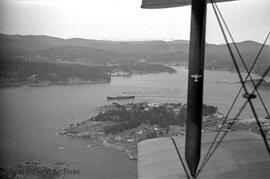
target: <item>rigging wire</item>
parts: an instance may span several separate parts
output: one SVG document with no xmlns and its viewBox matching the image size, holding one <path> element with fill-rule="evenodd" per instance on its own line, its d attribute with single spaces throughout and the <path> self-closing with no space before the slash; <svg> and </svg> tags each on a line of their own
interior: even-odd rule
<svg viewBox="0 0 270 179">
<path fill-rule="evenodd" d="M 214 1 L 214 4 L 218 13 L 221 18 L 221 20 L 222 20 L 225 27 L 229 35 L 236 50 L 244 67 L 247 72 L 248 72 L 247 77 L 249 76 L 252 83 L 253 87 L 255 87 L 255 84 L 253 79 L 251 75 L 251 71 L 253 70 L 248 70 L 248 68 L 244 60 L 236 43 L 235 42 L 235 41 L 229 29 L 221 12 L 215 1 L 216 0 L 212 0 Z M 267 109 L 265 104 L 258 90 L 256 88 L 256 92 L 265 110 L 267 114 L 267 116 L 270 116 L 269 113 L 268 109 Z M 267 40 L 270 33 L 269 31 L 267 38 Z M 245 79 L 245 81 L 244 84 L 246 81 Z"/>
<path fill-rule="evenodd" d="M 224 126 L 225 125 L 228 118 L 239 96 L 243 88 L 243 86 L 242 85 L 238 92 L 231 105 L 221 125 L 221 126 L 217 132 L 217 133 L 206 154 L 204 157 L 202 164 L 203 164 L 208 156 L 214 145 Z M 254 67 L 257 62 L 262 51 L 270 35 L 270 32 L 269 32 L 266 37 L 263 44 L 262 44 L 260 49 L 256 57 L 251 66 L 252 67 L 248 70 L 247 76 L 245 78 L 244 82 L 245 84 L 247 80 Z M 270 116 L 268 111 L 262 99 L 261 100 L 261 101 L 264 107 L 268 117 L 269 116 Z M 223 22 L 225 22 L 225 21 L 217 5 L 216 6 L 220 16 L 222 17 Z M 258 92 L 258 90 L 256 90 L 257 93 L 260 98 L 262 98 L 261 97 Z M 227 31 L 229 31 L 228 27 L 226 26 Z M 231 35 L 232 41 L 234 41 Z M 239 49 L 238 52 L 240 55 Z M 254 82 L 253 85 L 255 85 Z M 237 46 L 236 48 L 238 49 Z"/>
<path fill-rule="evenodd" d="M 264 77 L 263 76 L 257 85 L 255 85 L 250 75 L 251 72 L 260 55 L 261 52 L 268 38 L 270 33 L 268 34 L 266 39 L 254 61 L 250 70 L 248 70 L 243 60 L 239 50 L 233 39 L 231 34 L 227 26 L 223 17 L 216 4 L 214 5 L 216 6 L 212 5 L 214 4 L 213 0 L 211 0 L 212 6 L 219 23 L 221 29 L 228 48 L 234 63 L 241 82 L 242 86 L 233 102 L 232 106 L 230 108 L 228 113 L 225 118 L 225 119 L 222 124 L 222 127 L 223 127 L 228 117 L 228 115 L 231 111 L 232 107 L 235 103 L 236 100 L 240 94 L 240 93 L 243 87 L 245 91 L 245 93 L 250 97 L 248 97 L 246 102 L 241 109 L 238 114 L 240 115 L 242 111 L 248 102 L 251 105 L 252 111 L 256 119 L 256 121 L 260 129 L 261 134 L 264 140 L 266 146 L 269 153 L 269 147 L 267 141 L 265 141 L 266 137 L 263 131 L 254 108 L 251 101 L 251 94 L 254 95 L 253 93 L 256 91 L 258 95 L 258 92 L 257 87 L 260 85 Z M 238 65 L 235 59 L 230 46 L 222 25 L 218 16 L 217 11 L 215 8 L 215 6 L 218 10 L 220 15 L 221 16 L 227 30 L 228 31 L 240 58 L 241 58 L 242 62 L 245 67 L 248 74 L 244 81 L 243 79 L 240 72 Z M 228 127 L 228 128 L 225 132 L 221 138 L 219 142 L 211 153 L 210 152 L 213 147 L 216 140 L 222 128 L 218 131 L 218 133 L 215 137 L 215 138 L 208 151 L 204 159 L 200 168 L 197 173 L 197 176 L 210 158 L 216 149 L 219 144 L 225 136 L 226 134 L 233 125 L 233 121 Z M 247 90 L 245 84 L 249 76 L 250 76 L 251 80 L 253 84 L 254 88 L 253 92 L 250 94 L 247 93 Z M 267 74 L 269 70 L 269 66 L 267 71 L 266 71 L 265 75 Z M 263 103 L 264 106 L 263 100 L 260 101 Z M 269 114 L 267 110 L 266 109 L 267 114 Z M 239 118 L 237 116 L 235 119 Z"/>
<path fill-rule="evenodd" d="M 173 143 L 176 150 L 178 156 L 180 160 L 185 172 L 188 179 L 190 179 L 190 176 L 187 170 L 183 160 L 180 153 L 178 148 L 173 137 L 170 137 Z"/>
<path fill-rule="evenodd" d="M 233 61 L 235 67 L 238 75 L 240 79 L 240 81 L 243 87 L 245 94 L 246 99 L 247 97 L 248 103 L 249 103 L 253 114 L 259 128 L 260 132 L 269 154 L 270 154 L 270 149 L 267 140 L 266 136 L 263 130 L 259 120 L 255 109 L 252 100 L 251 101 L 253 95 L 254 96 L 254 94 L 252 95 L 248 93 L 248 91 L 244 83 L 243 77 L 242 76 L 238 65 L 234 55 L 230 46 L 224 30 L 219 17 L 216 9 L 214 5 L 215 2 L 212 2 L 216 0 L 211 0 L 212 7 L 214 8 L 214 11 L 218 21 L 220 27 L 227 46 Z M 256 91 L 256 88 L 255 89 Z"/>
<path fill-rule="evenodd" d="M 239 118 L 238 118 L 241 114 L 244 109 L 248 103 L 248 100 L 246 100 L 244 104 L 242 106 L 239 111 L 233 119 L 233 121 L 231 121 L 228 125 L 228 127 L 221 137 L 220 139 L 214 147 L 212 151 L 207 158 L 202 164 L 198 170 L 196 176 L 200 175 L 199 174 L 205 166 L 218 147 L 222 142 L 226 135 L 230 130 L 233 126 L 233 125 L 239 121 Z M 265 77 L 268 73 L 270 70 L 270 64 L 262 76 L 259 82 L 257 83 L 255 88 L 258 88 L 263 81 Z M 255 89 L 252 89 L 254 90 L 250 93 L 253 94 L 255 93 Z"/>
<path fill-rule="evenodd" d="M 221 126 L 217 132 L 216 136 L 214 138 L 206 154 L 204 157 L 202 164 L 203 166 L 203 164 L 211 151 L 215 143 L 223 129 L 232 110 L 239 96 L 240 95 L 243 88 L 242 85 L 238 92 L 231 105 L 225 117 L 222 122 Z M 261 47 L 259 52 L 250 69 L 248 73 L 251 73 L 252 69 L 253 71 L 254 65 L 255 65 L 257 61 L 259 56 L 260 56 L 261 52 L 267 41 L 269 37 L 270 33 L 270 32 L 269 32 L 264 42 Z M 247 75 L 244 82 L 246 82 L 248 78 L 248 75 Z"/>
<path fill-rule="evenodd" d="M 218 22 L 222 32 L 224 38 L 226 42 L 226 44 L 231 56 L 235 67 L 240 80 L 241 84 L 242 85 L 247 99 L 249 103 L 253 114 L 259 127 L 261 135 L 262 135 L 264 141 L 268 151 L 270 155 L 270 148 L 269 148 L 267 140 L 258 118 L 257 114 L 252 101 L 251 95 L 249 94 L 247 89 L 244 83 L 244 81 L 240 71 L 240 69 L 234 55 L 230 45 L 229 44 L 229 43 L 222 25 L 217 13 L 217 11 L 218 10 L 214 9 L 217 19 L 218 17 Z M 212 4 L 213 8 L 214 6 L 213 0 L 211 0 Z"/>
</svg>

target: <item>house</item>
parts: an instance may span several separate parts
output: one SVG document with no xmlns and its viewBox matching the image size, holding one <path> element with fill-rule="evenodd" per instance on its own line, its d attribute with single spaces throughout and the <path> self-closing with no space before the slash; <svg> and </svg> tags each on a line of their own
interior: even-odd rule
<svg viewBox="0 0 270 179">
<path fill-rule="evenodd" d="M 161 105 L 157 103 L 150 103 L 149 102 L 148 107 L 159 107 Z"/>
<path fill-rule="evenodd" d="M 132 138 L 133 139 L 127 139 L 127 142 L 134 142 L 136 140 Z"/>
</svg>

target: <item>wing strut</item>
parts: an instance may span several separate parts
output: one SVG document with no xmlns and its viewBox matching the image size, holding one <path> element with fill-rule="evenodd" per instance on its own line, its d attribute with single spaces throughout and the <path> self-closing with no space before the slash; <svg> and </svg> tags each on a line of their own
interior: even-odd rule
<svg viewBox="0 0 270 179">
<path fill-rule="evenodd" d="M 192 0 L 191 21 L 190 41 L 189 58 L 188 90 L 187 107 L 186 135 L 185 155 L 187 163 L 189 167 L 192 176 L 195 177 L 197 168 L 200 160 L 201 146 L 201 139 L 202 117 L 203 95 L 204 64 L 205 46 L 205 38 L 206 16 L 206 6 L 207 0 Z"/>
</svg>

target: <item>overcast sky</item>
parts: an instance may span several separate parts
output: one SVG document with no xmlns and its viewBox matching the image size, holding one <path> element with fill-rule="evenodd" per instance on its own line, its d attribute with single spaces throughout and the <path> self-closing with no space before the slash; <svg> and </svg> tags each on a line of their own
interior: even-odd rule
<svg viewBox="0 0 270 179">
<path fill-rule="evenodd" d="M 190 6 L 174 8 L 154 10 L 146 10 L 140 8 L 141 0 L 0 0 L 0 33 L 11 34 L 21 34 L 26 35 L 30 34 L 37 35 L 47 35 L 65 38 L 71 38 L 76 37 L 92 39 L 123 40 L 166 40 L 189 39 L 190 17 Z M 219 6 L 236 41 L 252 40 L 262 42 L 265 38 L 270 29 L 270 0 L 241 0 L 233 2 L 220 3 Z M 221 34 L 211 6 L 208 4 L 207 29 L 206 41 L 210 43 L 225 43 Z"/>
</svg>

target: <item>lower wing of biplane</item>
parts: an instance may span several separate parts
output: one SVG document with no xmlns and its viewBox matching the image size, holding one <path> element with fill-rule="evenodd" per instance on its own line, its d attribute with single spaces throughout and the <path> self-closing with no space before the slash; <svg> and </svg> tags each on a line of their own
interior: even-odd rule
<svg viewBox="0 0 270 179">
<path fill-rule="evenodd" d="M 270 177 L 270 158 L 260 137 L 260 136 L 251 132 L 230 132 L 221 144 L 213 156 L 205 167 L 197 177 L 197 178 L 214 179 L 265 179 Z M 169 137 L 158 138 L 145 140 L 138 143 L 138 179 L 179 179 L 190 178 L 185 171 L 187 165 L 184 159 L 185 141 L 185 137 L 183 136 L 172 137 L 177 145 L 175 147 L 173 140 Z M 202 158 L 210 146 L 216 133 L 206 133 L 202 135 Z M 177 151 L 177 150 L 179 151 L 179 156 Z"/>
</svg>

